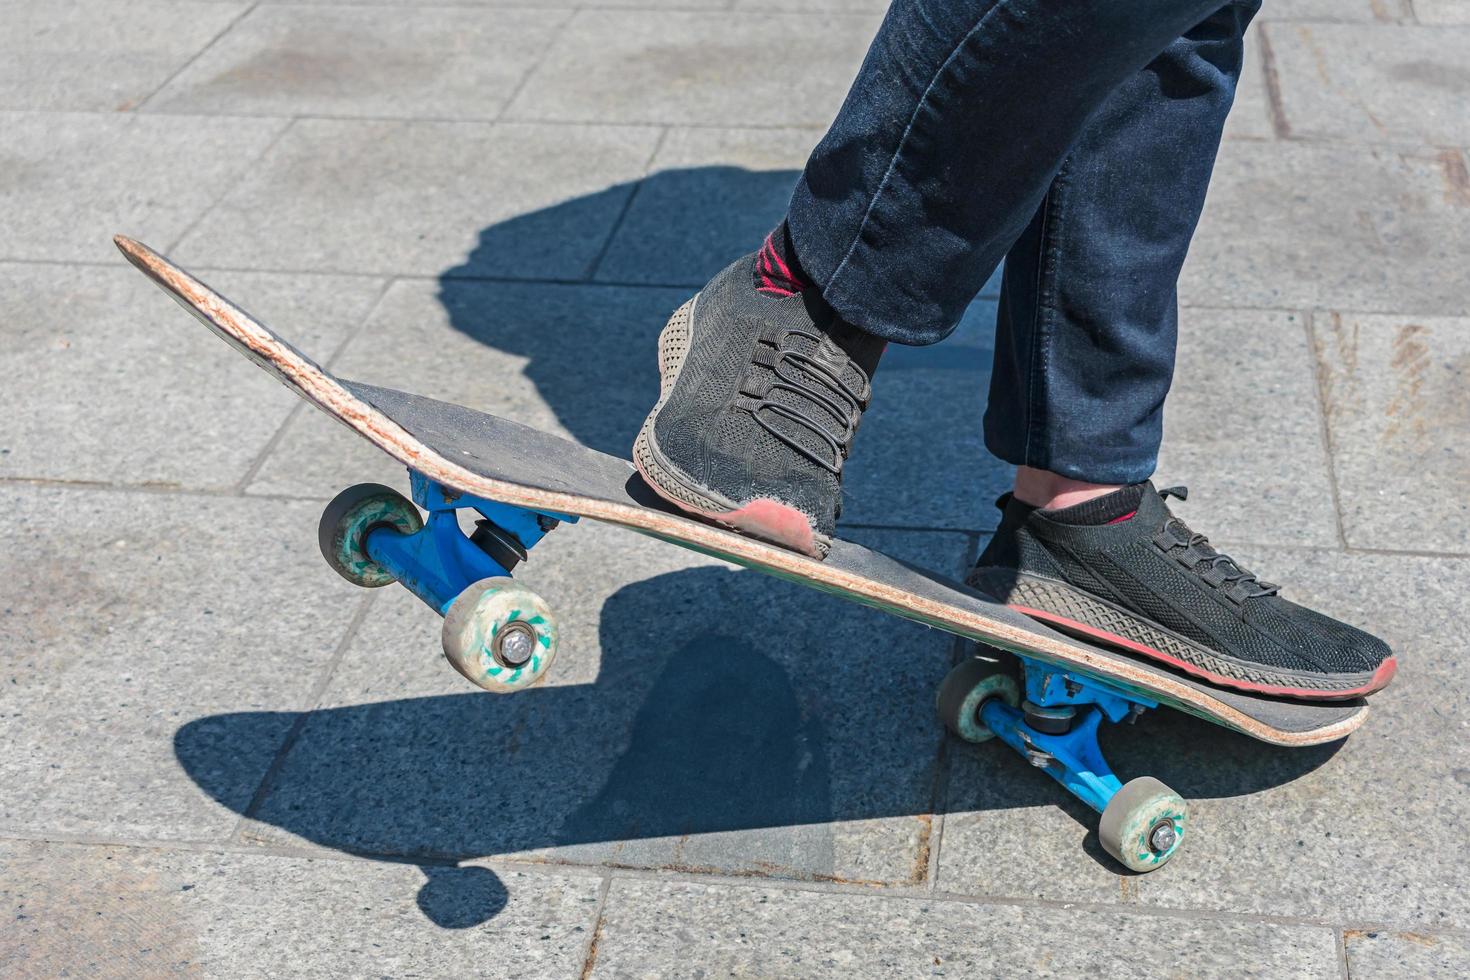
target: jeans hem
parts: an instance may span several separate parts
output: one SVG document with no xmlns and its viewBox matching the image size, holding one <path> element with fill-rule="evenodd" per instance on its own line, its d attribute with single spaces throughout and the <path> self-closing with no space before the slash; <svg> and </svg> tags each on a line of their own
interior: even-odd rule
<svg viewBox="0 0 1470 980">
<path fill-rule="evenodd" d="M 1143 482 L 1151 478 L 1157 470 L 1157 455 L 1136 461 L 1118 460 L 1101 463 L 1092 462 L 1072 463 L 1051 459 L 1040 458 L 1023 453 L 1007 451 L 1006 447 L 993 444 L 987 430 L 986 437 L 986 448 L 999 460 L 1013 466 L 1023 466 L 1052 473 L 1081 482 L 1105 485 L 1129 485 Z"/>
</svg>

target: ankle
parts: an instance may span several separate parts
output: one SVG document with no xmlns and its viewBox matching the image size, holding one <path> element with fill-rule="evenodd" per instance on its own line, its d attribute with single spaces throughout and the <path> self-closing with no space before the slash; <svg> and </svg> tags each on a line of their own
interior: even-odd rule
<svg viewBox="0 0 1470 980">
<path fill-rule="evenodd" d="M 1122 485 L 1114 484 L 1099 484 L 1076 480 L 1043 470 L 1022 466 L 1016 470 L 1013 494 L 1016 499 L 1031 506 L 1046 510 L 1058 510 L 1074 506 L 1119 490 Z"/>
</svg>

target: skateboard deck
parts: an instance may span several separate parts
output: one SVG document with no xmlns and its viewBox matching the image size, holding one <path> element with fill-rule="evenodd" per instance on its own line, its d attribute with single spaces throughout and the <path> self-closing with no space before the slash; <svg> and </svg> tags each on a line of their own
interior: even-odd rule
<svg viewBox="0 0 1470 980">
<path fill-rule="evenodd" d="M 337 378 L 221 295 L 143 244 L 118 235 L 115 242 L 129 260 L 208 327 L 306 401 L 325 412 L 416 473 L 452 490 L 531 511 L 583 517 L 628 528 L 710 555 L 824 591 L 1082 675 L 1273 744 L 1303 747 L 1341 739 L 1363 724 L 1369 709 L 1364 701 L 1308 702 L 1275 699 L 1212 686 L 1167 668 L 1073 638 L 1042 625 L 949 578 L 848 541 L 837 539 L 823 562 L 681 515 L 648 490 L 630 462 L 506 419 L 405 392 Z"/>
</svg>

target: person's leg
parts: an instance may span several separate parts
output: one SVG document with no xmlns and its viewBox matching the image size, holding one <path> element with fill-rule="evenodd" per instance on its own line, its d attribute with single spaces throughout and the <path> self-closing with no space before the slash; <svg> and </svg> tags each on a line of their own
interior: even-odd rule
<svg viewBox="0 0 1470 980">
<path fill-rule="evenodd" d="M 1076 142 L 1032 221 L 1007 254 L 985 435 L 991 452 L 1018 467 L 1014 493 L 1002 498 L 1002 521 L 967 581 L 1041 621 L 1171 665 L 1216 683 L 1265 693 L 1302 697 L 1346 697 L 1370 692 L 1387 684 L 1396 666 L 1386 645 L 1377 639 L 1289 602 L 1176 519 L 1150 482 L 1162 435 L 1162 406 L 1171 382 L 1177 329 L 1176 281 L 1205 198 L 1216 150 L 1242 64 L 1244 33 L 1259 0 L 1240 0 L 1213 13 L 1112 93 Z"/>
<path fill-rule="evenodd" d="M 1134 75 L 1219 2 L 1211 0 L 894 0 L 839 116 L 809 160 L 773 248 L 735 262 L 671 319 L 660 338 L 661 393 L 634 446 L 634 461 L 655 491 L 682 508 L 817 557 L 825 555 L 838 512 L 841 470 L 863 411 L 884 340 L 928 344 L 944 337 L 1040 203 L 1060 163 L 1109 92 Z"/>
<path fill-rule="evenodd" d="M 895 0 L 836 119 L 807 162 L 790 204 L 787 224 L 802 267 L 844 321 L 893 342 L 931 344 L 945 337 L 1035 212 L 1059 167 L 1093 114 L 1176 38 L 1219 6 L 1221 0 L 1135 0 L 1125 3 L 1091 0 Z"/>
<path fill-rule="evenodd" d="M 1059 170 L 1038 210 L 1007 254 L 997 321 L 996 351 L 985 423 L 986 446 L 999 458 L 1019 467 L 1017 494 L 1029 504 L 1065 506 L 1083 500 L 1091 488 L 1137 483 L 1153 474 L 1162 434 L 1162 407 L 1172 379 L 1177 331 L 1176 282 L 1203 206 L 1225 119 L 1231 107 L 1244 56 L 1243 36 L 1260 0 L 1241 0 L 1221 8 L 1182 35 L 1144 69 L 1120 84 L 1094 115 Z"/>
</svg>

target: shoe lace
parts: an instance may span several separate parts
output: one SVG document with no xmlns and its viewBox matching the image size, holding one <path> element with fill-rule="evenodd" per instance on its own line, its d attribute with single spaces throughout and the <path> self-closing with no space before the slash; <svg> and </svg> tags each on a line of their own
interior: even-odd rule
<svg viewBox="0 0 1470 980">
<path fill-rule="evenodd" d="M 848 454 L 869 396 L 867 375 L 834 345 L 826 344 L 840 359 L 837 371 L 803 351 L 789 345 L 794 338 L 809 340 L 815 349 L 821 349 L 826 338 L 816 333 L 799 329 L 789 329 L 777 347 L 758 349 L 753 360 L 774 372 L 774 378 L 764 392 L 744 406 L 767 433 L 833 475 L 839 475 Z M 828 451 L 825 455 L 816 451 L 773 423 L 771 416 L 783 418 L 814 434 Z M 821 417 L 815 417 L 803 408 L 772 399 L 771 393 L 783 390 L 822 412 Z M 843 378 L 841 369 L 850 364 L 861 380 L 861 390 L 856 390 Z"/>
<path fill-rule="evenodd" d="M 1275 595 L 1281 590 L 1279 585 L 1261 580 L 1233 559 L 1212 547 L 1205 535 L 1194 532 L 1179 518 L 1170 513 L 1169 519 L 1154 537 L 1154 544 L 1181 565 L 1192 570 L 1204 581 L 1238 604 L 1252 598 Z M 1172 496 L 1182 501 L 1187 499 L 1188 487 L 1178 486 L 1159 490 L 1160 496 L 1166 499 Z"/>
</svg>

